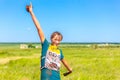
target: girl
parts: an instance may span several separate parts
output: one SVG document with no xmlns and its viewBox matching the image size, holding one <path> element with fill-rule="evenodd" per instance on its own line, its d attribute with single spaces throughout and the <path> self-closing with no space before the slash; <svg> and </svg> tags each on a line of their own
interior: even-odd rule
<svg viewBox="0 0 120 80">
<path fill-rule="evenodd" d="M 62 55 L 62 50 L 58 48 L 58 46 L 60 43 L 63 37 L 61 33 L 57 32 L 54 32 L 51 36 L 51 44 L 49 44 L 45 37 L 45 36 L 40 25 L 33 12 L 32 8 L 32 4 L 28 5 L 30 6 L 26 6 L 26 10 L 29 12 L 36 27 L 38 32 L 38 34 L 40 38 L 42 45 L 41 61 L 41 80 L 60 80 L 60 73 L 59 71 L 60 67 L 60 63 L 61 61 L 66 68 L 67 68 L 68 72 L 64 73 L 64 77 L 65 76 L 72 72 L 72 70 L 68 65 L 64 58 L 63 53 Z"/>
</svg>

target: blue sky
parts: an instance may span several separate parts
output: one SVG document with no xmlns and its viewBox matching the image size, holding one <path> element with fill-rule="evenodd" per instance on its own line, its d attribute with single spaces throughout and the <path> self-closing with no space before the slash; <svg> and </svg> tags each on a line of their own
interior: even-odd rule
<svg viewBox="0 0 120 80">
<path fill-rule="evenodd" d="M 0 0 L 0 42 L 38 42 L 40 41 L 34 24 L 29 13 L 25 11 L 25 6 L 31 2 L 32 2 L 33 6 L 33 10 L 42 27 L 42 28 L 47 39 L 50 41 L 50 36 L 52 32 L 57 31 L 61 32 L 62 33 L 64 38 L 62 42 L 120 42 L 120 0 Z"/>
</svg>

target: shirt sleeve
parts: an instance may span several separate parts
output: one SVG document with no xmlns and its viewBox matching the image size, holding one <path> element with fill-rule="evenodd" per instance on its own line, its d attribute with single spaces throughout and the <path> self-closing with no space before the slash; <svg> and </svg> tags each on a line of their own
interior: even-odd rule
<svg viewBox="0 0 120 80">
<path fill-rule="evenodd" d="M 45 39 L 43 43 L 41 43 L 42 47 L 41 58 L 41 68 L 44 67 L 45 63 L 45 58 L 47 50 L 49 46 L 49 44 L 47 40 Z"/>
<path fill-rule="evenodd" d="M 45 56 L 47 50 L 49 46 L 49 42 L 45 39 L 43 43 L 42 44 L 42 56 Z"/>
<path fill-rule="evenodd" d="M 61 61 L 64 57 L 64 56 L 61 49 L 60 48 L 60 52 L 61 56 L 60 59 Z"/>
<path fill-rule="evenodd" d="M 45 45 L 45 47 L 49 44 L 47 40 L 45 39 L 43 43 L 42 42 L 42 47 L 44 47 Z"/>
</svg>

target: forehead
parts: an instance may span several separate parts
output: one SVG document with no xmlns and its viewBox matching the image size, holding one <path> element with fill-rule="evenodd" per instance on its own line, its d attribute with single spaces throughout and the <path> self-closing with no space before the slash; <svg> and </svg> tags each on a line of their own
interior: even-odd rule
<svg viewBox="0 0 120 80">
<path fill-rule="evenodd" d="M 61 39 L 61 35 L 57 35 L 57 34 L 52 38 L 57 39 Z"/>
</svg>

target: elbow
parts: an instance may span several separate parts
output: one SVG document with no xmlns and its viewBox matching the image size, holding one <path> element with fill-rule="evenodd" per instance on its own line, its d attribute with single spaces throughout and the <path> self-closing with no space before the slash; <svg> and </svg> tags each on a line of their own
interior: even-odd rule
<svg viewBox="0 0 120 80">
<path fill-rule="evenodd" d="M 71 67 L 69 70 L 69 71 L 71 74 L 73 70 L 72 69 Z"/>
</svg>

